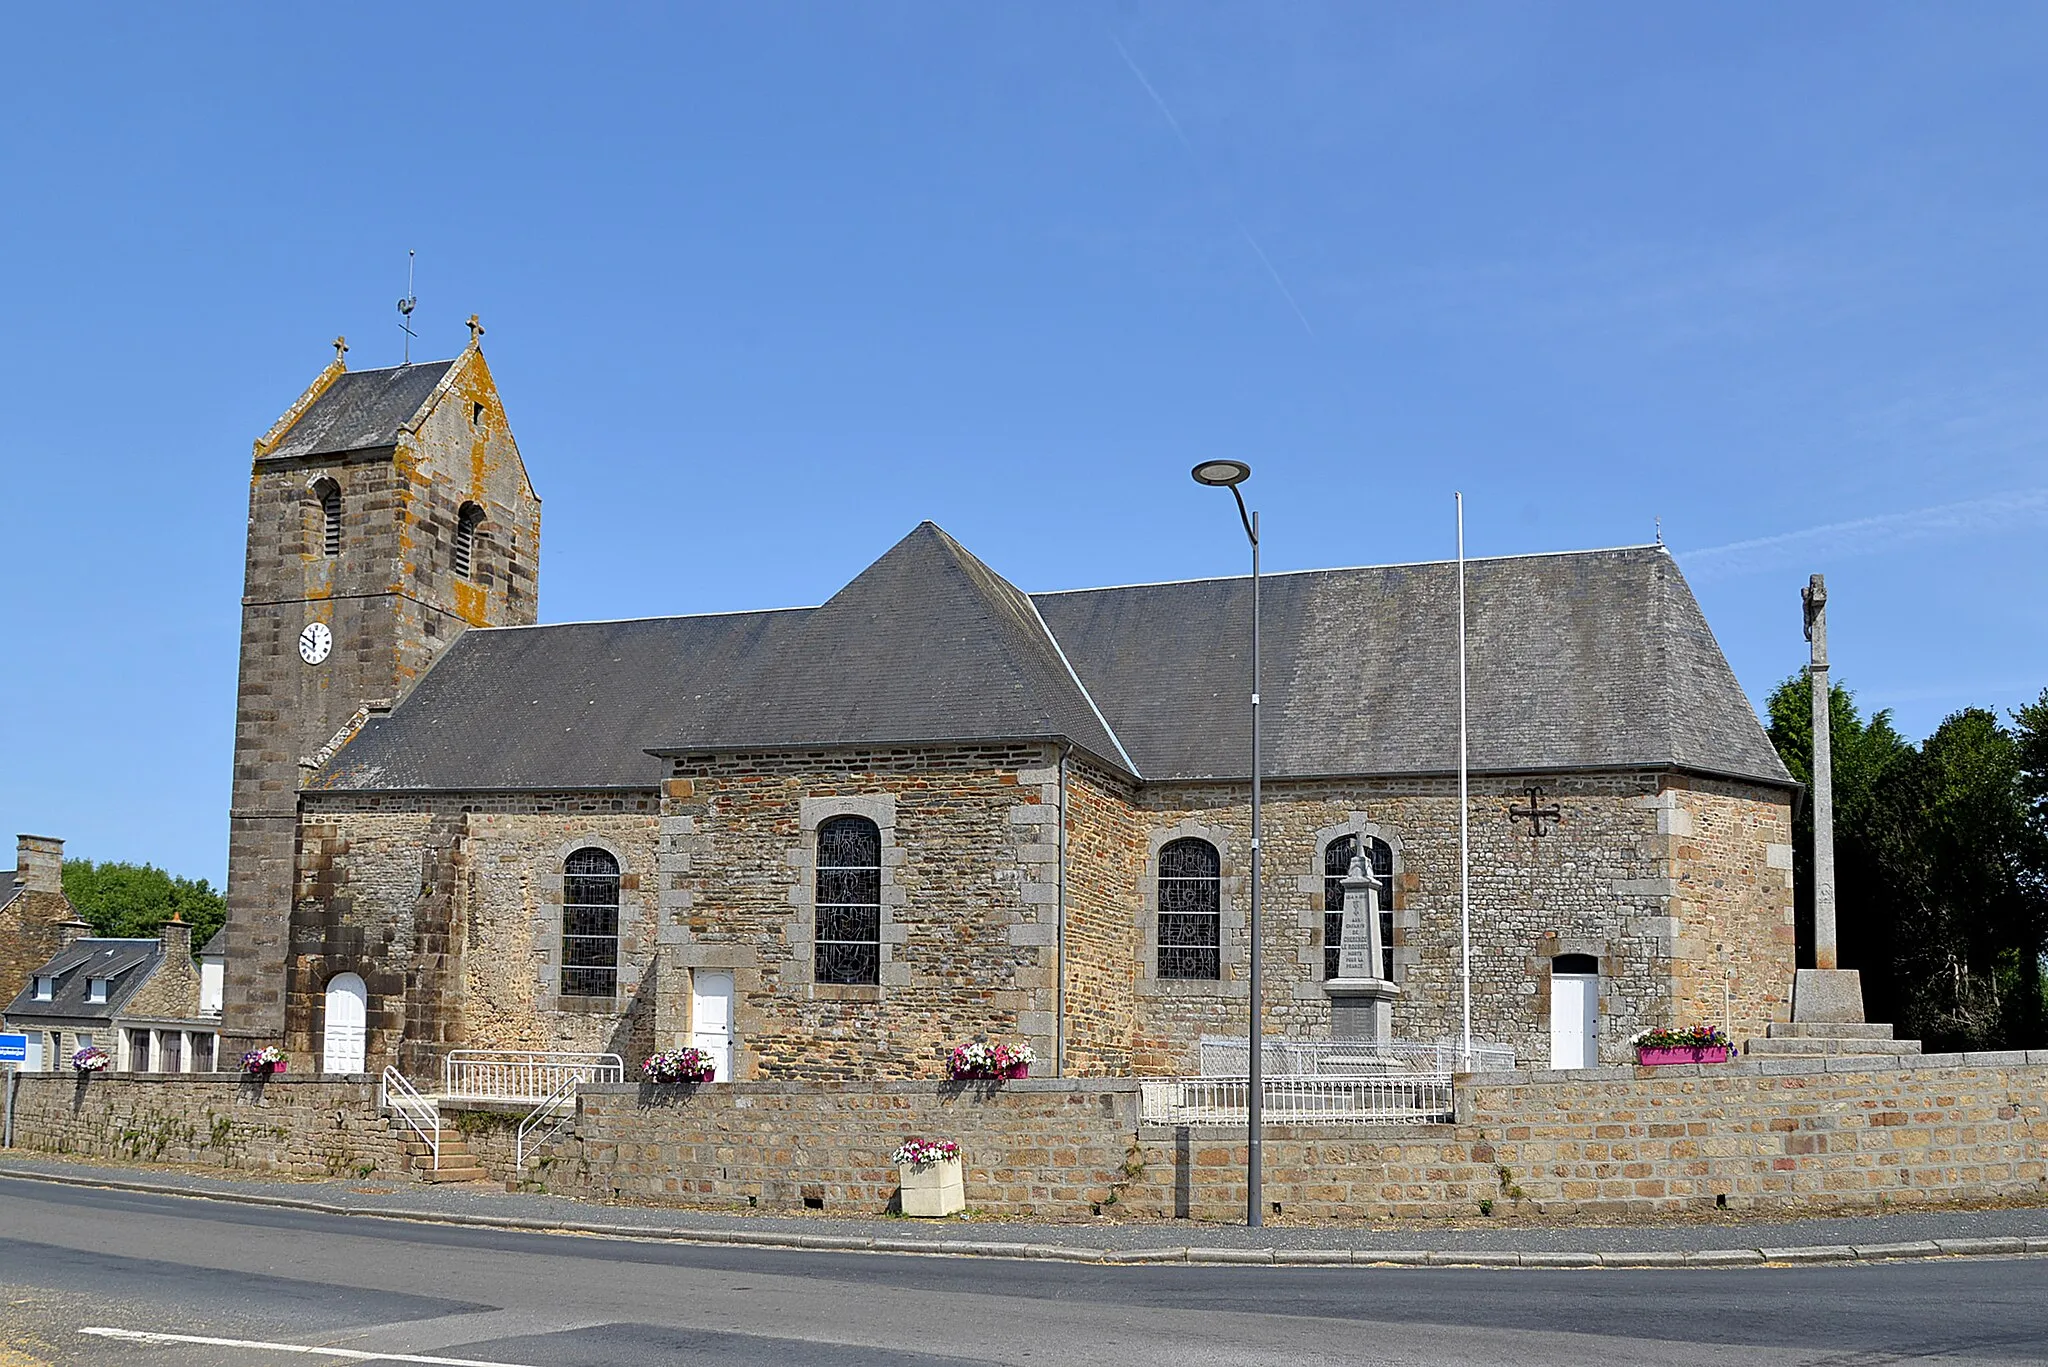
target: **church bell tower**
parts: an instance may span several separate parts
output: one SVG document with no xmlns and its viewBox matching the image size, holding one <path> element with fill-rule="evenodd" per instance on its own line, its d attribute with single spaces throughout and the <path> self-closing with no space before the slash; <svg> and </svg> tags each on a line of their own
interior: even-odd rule
<svg viewBox="0 0 2048 1367">
<path fill-rule="evenodd" d="M 470 626 L 524 625 L 536 621 L 540 509 L 480 346 L 482 326 L 472 316 L 470 344 L 456 359 L 376 370 L 348 371 L 345 341 L 336 338 L 336 357 L 253 448 L 230 825 L 224 1050 L 281 1042 L 286 1020 L 288 935 L 296 871 L 300 788 L 337 740 L 345 740 L 372 710 L 389 706 Z"/>
</svg>

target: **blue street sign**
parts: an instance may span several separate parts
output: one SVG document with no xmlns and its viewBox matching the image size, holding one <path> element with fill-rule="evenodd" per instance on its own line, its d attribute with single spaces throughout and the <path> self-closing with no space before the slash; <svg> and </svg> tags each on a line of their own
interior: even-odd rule
<svg viewBox="0 0 2048 1367">
<path fill-rule="evenodd" d="M 27 1059 L 28 1038 L 25 1034 L 0 1034 L 0 1063 L 25 1063 Z"/>
</svg>

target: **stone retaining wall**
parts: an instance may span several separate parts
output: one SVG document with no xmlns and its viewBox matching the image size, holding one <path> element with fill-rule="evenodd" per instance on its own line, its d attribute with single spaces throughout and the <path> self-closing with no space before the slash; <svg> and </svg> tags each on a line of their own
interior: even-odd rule
<svg viewBox="0 0 2048 1367">
<path fill-rule="evenodd" d="M 1890 1059 L 1766 1059 L 1719 1066 L 1480 1074 L 1460 1081 L 1455 1124 L 1392 1126 L 1270 1126 L 1265 1141 L 1265 1195 L 1283 1217 L 1319 1220 L 1683 1212 L 1689 1210 L 1795 1213 L 1992 1199 L 2048 1201 L 2048 1051 Z M 996 1216 L 1243 1219 L 1243 1130 L 1140 1125 L 1136 1080 L 1032 1080 L 995 1085 L 927 1082 L 743 1083 L 690 1088 L 613 1085 L 586 1089 L 573 1124 L 519 1177 L 579 1197 L 873 1215 L 889 1210 L 897 1188 L 891 1152 L 907 1136 L 952 1138 L 962 1145 L 969 1207 Z M 119 1075 L 78 1083 L 66 1074 L 22 1075 L 15 1130 L 21 1148 L 317 1176 L 397 1169 L 400 1151 L 367 1080 Z M 494 1179 L 513 1178 L 512 1132 L 523 1105 L 445 1108 Z"/>
<path fill-rule="evenodd" d="M 1748 1212 L 1812 1212 L 1991 1199 L 2048 1199 L 2048 1051 L 1887 1059 L 1768 1059 L 1722 1065 L 1481 1074 L 1461 1080 L 1453 1125 L 1384 1127 L 1269 1127 L 1264 1142 L 1264 1196 L 1284 1213 L 1321 1218 L 1429 1218 L 1527 1214 L 1651 1214 L 1723 1208 Z M 1146 1127 L 1141 1136 L 1146 1175 L 1170 1175 L 1157 1213 L 1219 1219 L 1244 1217 L 1244 1139 L 1238 1129 Z"/>
<path fill-rule="evenodd" d="M 103 1074 L 81 1081 L 69 1073 L 22 1073 L 16 1085 L 14 1122 L 16 1147 L 111 1160 L 178 1163 L 245 1171 L 319 1177 L 401 1171 L 401 1146 L 377 1108 L 377 1084 L 338 1077 L 276 1078 L 261 1083 L 233 1074 Z"/>
<path fill-rule="evenodd" d="M 1122 1167 L 1136 1148 L 1138 1097 L 1136 1082 L 1124 1080 L 1031 1080 L 1001 1084 L 922 1082 L 830 1083 L 743 1083 L 702 1087 L 598 1086 L 583 1091 L 572 1135 L 556 1142 L 534 1173 L 547 1189 L 574 1195 L 780 1208 L 818 1208 L 828 1213 L 874 1215 L 889 1209 L 898 1187 L 892 1151 L 907 1136 L 951 1138 L 962 1145 L 970 1207 L 991 1214 L 1087 1215 L 1119 1189 Z"/>
</svg>

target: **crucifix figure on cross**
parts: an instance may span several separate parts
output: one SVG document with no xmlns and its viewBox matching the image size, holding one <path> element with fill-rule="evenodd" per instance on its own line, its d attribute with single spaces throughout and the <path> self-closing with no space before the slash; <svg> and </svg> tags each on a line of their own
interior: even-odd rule
<svg viewBox="0 0 2048 1367">
<path fill-rule="evenodd" d="M 1561 824 L 1561 810 L 1555 802 L 1547 806 L 1538 806 L 1539 799 L 1544 796 L 1544 789 L 1539 786 L 1530 786 L 1524 789 L 1528 804 L 1526 809 L 1515 807 L 1511 802 L 1510 813 L 1511 823 L 1521 820 L 1530 820 L 1532 837 L 1540 837 L 1549 833 L 1545 823 Z"/>
</svg>

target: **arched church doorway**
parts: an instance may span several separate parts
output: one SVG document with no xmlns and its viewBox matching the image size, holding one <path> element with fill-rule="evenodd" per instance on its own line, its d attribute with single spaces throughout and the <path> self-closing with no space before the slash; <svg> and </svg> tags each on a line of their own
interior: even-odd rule
<svg viewBox="0 0 2048 1367">
<path fill-rule="evenodd" d="M 321 1071 L 327 1073 L 360 1073 L 365 1071 L 367 992 L 364 980 L 354 973 L 342 973 L 329 980 L 325 993 L 324 1026 Z"/>
<path fill-rule="evenodd" d="M 1598 961 L 1593 955 L 1569 954 L 1553 958 L 1551 981 L 1551 1069 L 1577 1069 L 1595 1066 L 1598 1054 L 1598 1008 L 1599 988 Z"/>
</svg>

